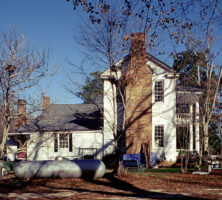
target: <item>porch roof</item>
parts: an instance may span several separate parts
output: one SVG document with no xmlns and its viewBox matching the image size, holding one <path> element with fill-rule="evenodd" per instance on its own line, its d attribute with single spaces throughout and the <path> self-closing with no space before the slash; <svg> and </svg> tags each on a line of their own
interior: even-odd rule
<svg viewBox="0 0 222 200">
<path fill-rule="evenodd" d="M 199 101 L 200 96 L 202 95 L 203 89 L 199 87 L 195 86 L 185 86 L 187 87 L 181 86 L 176 86 L 176 103 L 179 103 L 192 104 Z"/>
</svg>

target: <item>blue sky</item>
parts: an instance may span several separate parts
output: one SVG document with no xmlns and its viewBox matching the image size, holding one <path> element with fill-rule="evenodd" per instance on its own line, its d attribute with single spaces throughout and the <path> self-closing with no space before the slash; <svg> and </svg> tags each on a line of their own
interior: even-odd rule
<svg viewBox="0 0 222 200">
<path fill-rule="evenodd" d="M 50 53 L 50 65 L 54 68 L 59 68 L 58 72 L 55 76 L 47 78 L 47 79 L 41 82 L 40 86 L 32 90 L 33 95 L 32 96 L 37 98 L 43 90 L 45 94 L 51 98 L 51 102 L 56 103 L 81 103 L 81 101 L 70 94 L 65 90 L 63 85 L 67 84 L 67 78 L 66 73 L 69 73 L 70 67 L 68 60 L 77 65 L 80 65 L 84 58 L 80 50 L 74 42 L 73 36 L 77 30 L 78 24 L 82 22 L 82 18 L 84 18 L 85 13 L 80 9 L 74 12 L 72 4 L 67 2 L 66 0 L 2 0 L 0 3 L 0 32 L 15 28 L 18 32 L 22 32 L 24 35 L 33 46 L 42 49 L 49 49 Z M 152 52 L 151 53 L 163 61 L 170 65 L 172 64 L 172 58 L 167 57 L 163 58 L 159 55 Z M 80 77 L 80 75 L 76 75 L 72 78 L 80 83 L 84 83 Z M 169 43 L 166 39 L 163 50 L 169 49 Z M 213 46 L 217 49 L 221 47 L 221 36 L 219 42 Z M 180 46 L 177 46 L 177 50 L 181 51 Z"/>
<path fill-rule="evenodd" d="M 59 67 L 59 70 L 56 76 L 48 78 L 41 82 L 41 86 L 35 89 L 34 93 L 38 94 L 41 90 L 46 91 L 46 95 L 51 97 L 51 101 L 55 103 L 80 103 L 80 101 L 72 96 L 65 90 L 63 86 L 66 82 L 67 78 L 64 72 L 67 71 L 70 66 L 66 61 L 69 60 L 77 64 L 81 63 L 82 59 L 83 59 L 74 42 L 73 37 L 76 27 L 81 20 L 79 16 L 80 12 L 78 10 L 74 12 L 71 3 L 67 3 L 66 0 L 15 0 L 0 1 L 0 31 L 5 31 L 16 28 L 17 32 L 22 32 L 28 41 L 35 47 L 39 49 L 49 49 L 50 53 L 50 65 L 54 67 Z"/>
<path fill-rule="evenodd" d="M 49 96 L 52 103 L 81 103 L 81 100 L 72 95 L 64 89 L 64 85 L 68 83 L 66 74 L 68 73 L 71 67 L 67 61 L 70 61 L 76 65 L 80 65 L 84 59 L 83 55 L 74 40 L 73 37 L 77 30 L 77 26 L 81 23 L 86 14 L 79 7 L 75 12 L 73 9 L 72 3 L 65 0 L 6 0 L 4 1 L 0 1 L 0 32 L 16 28 L 17 31 L 23 33 L 26 38 L 33 46 L 42 49 L 49 49 L 50 53 L 50 65 L 54 68 L 59 68 L 58 73 L 54 76 L 46 79 L 42 81 L 39 87 L 32 89 L 32 94 L 33 98 L 37 98 L 41 95 L 41 91 L 46 93 L 43 95 Z M 83 80 L 79 74 L 73 75 L 73 79 L 79 83 L 83 83 Z M 168 61 L 163 59 L 164 63 Z M 154 52 L 151 53 L 155 55 Z M 24 98 L 23 96 L 19 98 Z"/>
</svg>

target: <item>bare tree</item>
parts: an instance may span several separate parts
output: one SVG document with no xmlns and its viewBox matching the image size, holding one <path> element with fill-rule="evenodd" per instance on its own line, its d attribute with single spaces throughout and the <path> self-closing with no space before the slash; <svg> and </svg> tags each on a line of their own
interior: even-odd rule
<svg viewBox="0 0 222 200">
<path fill-rule="evenodd" d="M 221 66 L 218 66 L 214 64 L 215 60 L 215 56 L 210 52 L 211 44 L 213 40 L 212 36 L 208 39 L 208 44 L 205 49 L 199 46 L 200 47 L 193 48 L 195 56 L 197 57 L 202 54 L 202 60 L 196 61 L 199 62 L 197 66 L 197 72 L 196 76 L 197 80 L 197 85 L 203 88 L 204 92 L 203 96 L 201 99 L 201 105 L 200 110 L 201 118 L 201 122 L 203 130 L 202 139 L 203 139 L 202 144 L 203 142 L 203 151 L 208 151 L 209 145 L 209 136 L 208 129 L 211 118 L 212 119 L 218 95 L 222 73 L 222 71 Z M 195 43 L 192 39 L 190 45 L 195 45 Z M 200 76 L 204 74 L 204 78 Z"/>
<path fill-rule="evenodd" d="M 10 30 L 10 31 L 2 33 L 0 39 L 0 92 L 1 104 L 3 123 L 3 132 L 1 144 L 0 149 L 1 159 L 4 155 L 4 151 L 5 145 L 8 135 L 8 133 L 12 126 L 12 122 L 17 119 L 18 119 L 24 116 L 18 116 L 15 107 L 15 99 L 24 92 L 37 84 L 39 80 L 45 77 L 48 71 L 48 54 L 45 50 L 43 51 L 39 51 L 30 46 L 23 35 L 19 33 L 14 30 Z"/>
<path fill-rule="evenodd" d="M 168 50 L 170 55 L 173 50 L 173 55 L 175 55 L 178 45 L 184 45 L 187 40 L 189 45 L 194 45 L 194 40 L 190 40 L 189 36 L 193 34 L 192 31 L 197 31 L 203 33 L 198 37 L 203 41 L 203 46 L 202 53 L 206 53 L 205 57 L 207 61 L 204 69 L 208 79 L 208 84 L 203 87 L 208 88 L 206 92 L 209 98 L 206 99 L 203 110 L 207 111 L 201 116 L 204 131 L 203 137 L 206 150 L 208 147 L 208 130 L 209 120 L 211 119 L 216 99 L 219 81 L 215 81 L 213 70 L 214 72 L 215 67 L 211 61 L 213 60 L 208 46 L 211 42 L 210 32 L 213 22 L 218 23 L 221 16 L 220 3 L 218 0 L 210 1 L 209 2 L 203 1 L 173 1 L 134 1 L 128 0 L 130 1 L 124 1 L 124 6 L 123 13 L 130 18 L 133 17 L 140 20 L 137 25 L 132 28 L 138 30 L 142 30 L 148 33 L 149 37 L 148 47 L 153 50 L 154 44 L 164 31 L 168 37 L 167 46 L 171 43 L 172 49 Z M 127 96 L 127 102 L 126 99 L 126 94 L 123 88 L 128 87 L 128 93 L 133 90 L 133 79 L 137 76 L 132 69 L 130 73 L 122 73 L 120 78 L 118 66 L 114 66 L 116 56 L 120 58 L 124 55 L 121 51 L 114 55 L 115 50 L 121 48 L 113 48 L 112 38 L 114 38 L 112 34 L 105 34 L 106 37 L 98 37 L 100 32 L 104 33 L 108 31 L 108 33 L 114 33 L 110 30 L 115 30 L 117 23 L 109 23 L 108 25 L 113 24 L 112 29 L 102 29 L 102 32 L 99 28 L 105 19 L 100 15 L 101 11 L 105 15 L 109 14 L 112 7 L 109 3 L 100 0 L 95 2 L 87 1 L 72 1 L 75 8 L 81 5 L 88 12 L 93 26 L 88 29 L 89 25 L 85 26 L 88 31 L 83 31 L 78 39 L 83 47 L 89 52 L 94 53 L 86 56 L 92 61 L 96 61 L 110 67 L 110 77 L 113 77 L 115 83 L 111 85 L 114 94 L 116 90 L 122 102 L 123 110 L 126 110 L 127 104 L 129 103 L 130 95 Z M 122 131 L 127 129 L 126 123 L 123 122 L 120 129 Z M 126 113 L 122 113 L 123 121 L 126 122 L 127 118 Z M 197 79 L 200 80 L 200 65 L 197 69 L 198 73 Z M 215 92 L 212 99 L 210 95 L 213 87 Z M 116 127 L 111 124 L 112 129 L 116 131 L 120 126 Z M 126 41 L 128 37 L 129 37 L 126 30 L 124 33 Z M 217 80 L 221 79 L 221 73 L 218 73 Z M 116 108 L 114 103 L 113 106 L 114 114 L 115 112 Z M 195 49 L 194 53 L 198 54 L 199 50 Z M 121 40 L 118 45 L 122 46 L 123 42 Z M 110 102 L 117 100 L 111 98 Z M 116 141 L 118 141 L 119 136 L 116 136 Z M 118 23 L 118 27 L 121 27 L 121 23 Z M 149 99 L 149 95 L 147 95 L 147 99 Z M 106 59 L 104 63 L 104 58 Z"/>
<path fill-rule="evenodd" d="M 86 60 L 93 66 L 93 70 L 98 69 L 103 71 L 108 68 L 112 69 L 109 75 L 114 76 L 112 87 L 111 91 L 112 95 L 109 100 L 110 105 L 112 105 L 112 110 L 111 112 L 115 115 L 113 120 L 105 119 L 108 123 L 113 135 L 115 148 L 118 152 L 118 144 L 121 138 L 119 133 L 123 130 L 125 125 L 125 121 L 118 127 L 116 123 L 112 123 L 117 121 L 117 114 L 116 95 L 116 91 L 119 95 L 119 100 L 124 100 L 125 92 L 121 89 L 123 85 L 123 80 L 120 82 L 117 77 L 118 70 L 114 64 L 121 58 L 128 53 L 129 45 L 129 39 L 127 27 L 127 18 L 122 16 L 121 9 L 115 7 L 109 9 L 109 12 L 100 13 L 100 19 L 99 23 L 91 23 L 91 19 L 79 27 L 79 31 L 74 38 L 76 43 L 78 43 L 83 51 Z M 79 74 L 83 75 L 85 81 L 90 78 L 86 70 L 83 66 L 76 66 L 72 64 L 74 71 Z M 73 81 L 73 77 L 69 76 L 70 81 L 74 88 L 79 87 L 79 83 L 74 80 Z M 106 91 L 103 92 L 101 87 L 101 94 L 107 97 Z M 96 103 L 94 98 L 87 102 L 92 102 Z M 101 109 L 102 109 L 100 105 L 96 105 Z M 69 92 L 73 93 L 68 87 Z M 120 161 L 117 157 L 116 162 Z M 80 88 L 84 88 L 85 86 L 80 86 Z M 98 86 L 91 86 L 95 88 Z M 108 112 L 104 110 L 103 112 Z"/>
</svg>

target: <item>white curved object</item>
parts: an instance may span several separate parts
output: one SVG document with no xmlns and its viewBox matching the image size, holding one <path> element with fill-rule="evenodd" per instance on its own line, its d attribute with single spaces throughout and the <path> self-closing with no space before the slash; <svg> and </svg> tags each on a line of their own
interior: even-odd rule
<svg viewBox="0 0 222 200">
<path fill-rule="evenodd" d="M 56 160 L 52 161 L 22 161 L 16 164 L 14 168 L 14 173 L 17 178 L 76 178 L 91 179 L 95 179 L 102 178 L 105 173 L 106 168 L 103 162 L 98 160 Z"/>
</svg>

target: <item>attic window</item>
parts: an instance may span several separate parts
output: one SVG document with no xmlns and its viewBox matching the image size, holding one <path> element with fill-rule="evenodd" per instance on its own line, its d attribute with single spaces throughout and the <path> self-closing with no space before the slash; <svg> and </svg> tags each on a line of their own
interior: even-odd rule
<svg viewBox="0 0 222 200">
<path fill-rule="evenodd" d="M 155 81 L 155 102 L 163 102 L 164 100 L 164 81 L 162 80 L 158 81 Z"/>
</svg>

